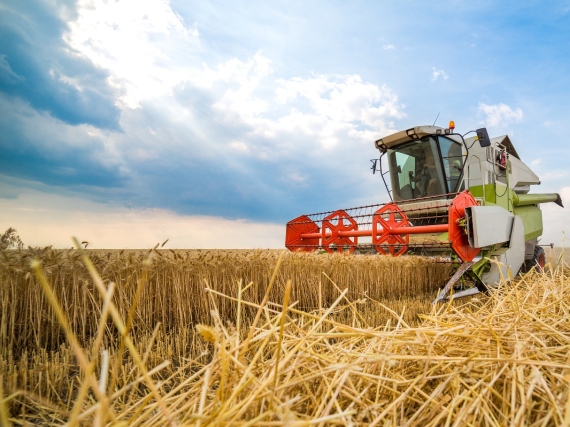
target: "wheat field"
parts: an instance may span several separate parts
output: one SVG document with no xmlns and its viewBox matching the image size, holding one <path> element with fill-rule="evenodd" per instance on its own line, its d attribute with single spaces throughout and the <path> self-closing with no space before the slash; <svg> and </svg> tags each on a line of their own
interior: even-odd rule
<svg viewBox="0 0 570 427">
<path fill-rule="evenodd" d="M 279 251 L 103 251 L 55 250 L 1 251 L 0 424 L 27 425 L 387 425 L 567 425 L 570 420 L 570 358 L 569 290 L 566 266 L 562 260 L 544 273 L 534 271 L 488 295 L 433 307 L 431 301 L 450 273 L 450 264 L 430 258 L 288 253 Z"/>
</svg>

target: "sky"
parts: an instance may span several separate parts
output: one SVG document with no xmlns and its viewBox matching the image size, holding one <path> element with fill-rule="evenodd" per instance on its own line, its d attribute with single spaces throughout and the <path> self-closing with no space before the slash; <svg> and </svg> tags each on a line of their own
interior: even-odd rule
<svg viewBox="0 0 570 427">
<path fill-rule="evenodd" d="M 39 0 L 0 0 L 0 232 L 14 226 L 25 243 L 34 246 L 72 247 L 72 235 L 89 242 L 91 248 L 148 248 L 167 239 L 170 248 L 283 248 L 286 222 L 302 214 L 390 201 L 379 175 L 372 175 L 369 160 L 379 156 L 373 141 L 393 132 L 419 125 L 434 124 L 445 127 L 453 119 L 460 134 L 484 126 L 492 137 L 508 133 L 522 160 L 536 172 L 543 183 L 532 192 L 558 192 L 570 207 L 570 149 L 566 129 L 570 121 L 570 1 L 510 1 L 327 1 Z M 570 236 L 570 212 L 552 204 L 543 206 L 545 230 L 542 243 L 564 244 L 564 236 Z"/>
</svg>

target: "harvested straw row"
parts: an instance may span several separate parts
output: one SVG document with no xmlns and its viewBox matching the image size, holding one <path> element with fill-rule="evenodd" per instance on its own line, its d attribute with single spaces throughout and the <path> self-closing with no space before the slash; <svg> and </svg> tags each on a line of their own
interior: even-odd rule
<svg viewBox="0 0 570 427">
<path fill-rule="evenodd" d="M 237 297 L 237 283 L 253 283 L 246 296 L 251 302 L 261 303 L 281 251 L 151 251 L 152 261 L 143 265 L 149 251 L 104 251 L 88 252 L 104 281 L 117 284 L 112 301 L 125 318 L 138 292 L 140 301 L 133 318 L 133 328 L 150 333 L 159 321 L 167 331 L 176 328 L 192 328 L 197 323 L 209 321 L 210 297 L 215 299 L 222 319 L 235 318 L 235 305 L 228 300 L 214 295 L 209 297 L 204 290 L 207 286 L 223 294 Z M 93 285 L 77 251 L 60 251 L 45 249 L 22 252 L 2 251 L 0 256 L 3 260 L 0 264 L 0 345 L 16 355 L 26 350 L 39 349 L 55 349 L 65 340 L 52 310 L 29 268 L 30 258 L 39 259 L 59 301 L 69 317 L 73 331 L 84 345 L 96 332 L 96 327 L 101 310 Z M 423 295 L 429 292 L 428 301 L 449 275 L 449 266 L 427 258 L 415 257 L 345 256 L 341 255 L 286 253 L 269 298 L 273 301 L 282 301 L 286 280 L 290 279 L 298 285 L 292 289 L 292 297 L 304 310 L 316 310 L 331 303 L 336 297 L 337 291 L 332 282 L 349 289 L 348 296 L 354 301 L 366 296 L 375 300 L 398 299 L 403 306 L 409 298 L 424 301 Z M 371 319 L 371 326 L 377 320 L 383 321 L 386 315 L 384 310 L 379 319 Z M 143 274 L 146 278 L 144 286 L 139 287 Z M 254 310 L 246 309 L 243 315 L 247 317 Z"/>
<path fill-rule="evenodd" d="M 395 314 L 393 323 L 384 327 L 360 328 L 355 321 L 342 323 L 330 318 L 335 311 L 346 310 L 361 314 L 347 299 L 347 289 L 342 290 L 331 304 L 317 313 L 302 312 L 291 297 L 296 284 L 287 285 L 282 304 L 251 302 L 241 298 L 225 297 L 236 305 L 236 316 L 229 325 L 221 319 L 213 301 L 211 326 L 201 325 L 197 329 L 210 350 L 198 359 L 180 359 L 174 365 L 171 345 L 182 339 L 159 329 L 149 336 L 138 335 L 128 353 L 121 351 L 122 345 L 106 348 L 99 334 L 89 349 L 72 348 L 78 360 L 89 358 L 74 381 L 65 382 L 68 392 L 56 389 L 56 368 L 49 369 L 52 394 L 41 397 L 15 390 L 13 377 L 4 376 L 5 399 L 0 396 L 0 407 L 13 423 L 78 424 L 180 425 L 295 426 L 322 425 L 493 426 L 498 425 L 561 426 L 570 423 L 570 296 L 569 277 L 563 267 L 547 274 L 529 273 L 514 285 L 504 285 L 490 296 L 461 306 L 445 305 L 425 316 L 421 324 L 412 327 Z M 102 305 L 98 328 L 105 328 L 109 317 L 118 327 L 126 323 L 116 313 L 110 297 L 114 287 L 105 288 L 96 277 L 98 291 L 108 302 Z M 241 321 L 245 305 L 255 309 L 258 321 L 251 326 Z M 39 363 L 50 363 L 46 354 Z M 74 334 L 67 330 L 72 343 Z"/>
</svg>

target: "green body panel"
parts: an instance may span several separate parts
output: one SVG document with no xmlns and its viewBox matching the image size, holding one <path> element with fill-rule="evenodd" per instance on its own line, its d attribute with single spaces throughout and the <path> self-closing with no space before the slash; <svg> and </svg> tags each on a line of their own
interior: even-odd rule
<svg viewBox="0 0 570 427">
<path fill-rule="evenodd" d="M 525 235 L 525 241 L 529 241 L 542 235 L 543 230 L 542 213 L 538 206 L 528 205 L 530 206 L 517 206 L 514 210 L 514 214 L 520 216 L 523 220 Z"/>
<path fill-rule="evenodd" d="M 493 206 L 493 205 L 500 206 L 513 213 L 512 194 L 515 194 L 512 191 L 503 185 L 492 183 L 494 184 L 489 184 L 469 187 L 469 192 L 476 198 L 483 198 L 484 202 L 484 205 L 488 205 Z"/>
</svg>

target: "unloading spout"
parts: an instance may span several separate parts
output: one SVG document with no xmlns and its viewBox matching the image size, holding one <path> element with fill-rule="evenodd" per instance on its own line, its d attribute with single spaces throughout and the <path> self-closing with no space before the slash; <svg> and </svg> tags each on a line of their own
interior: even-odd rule
<svg viewBox="0 0 570 427">
<path fill-rule="evenodd" d="M 557 193 L 528 194 L 519 194 L 513 193 L 513 202 L 514 206 L 521 206 L 536 205 L 536 204 L 553 202 L 562 207 L 563 207 L 562 201 L 560 195 Z"/>
</svg>

